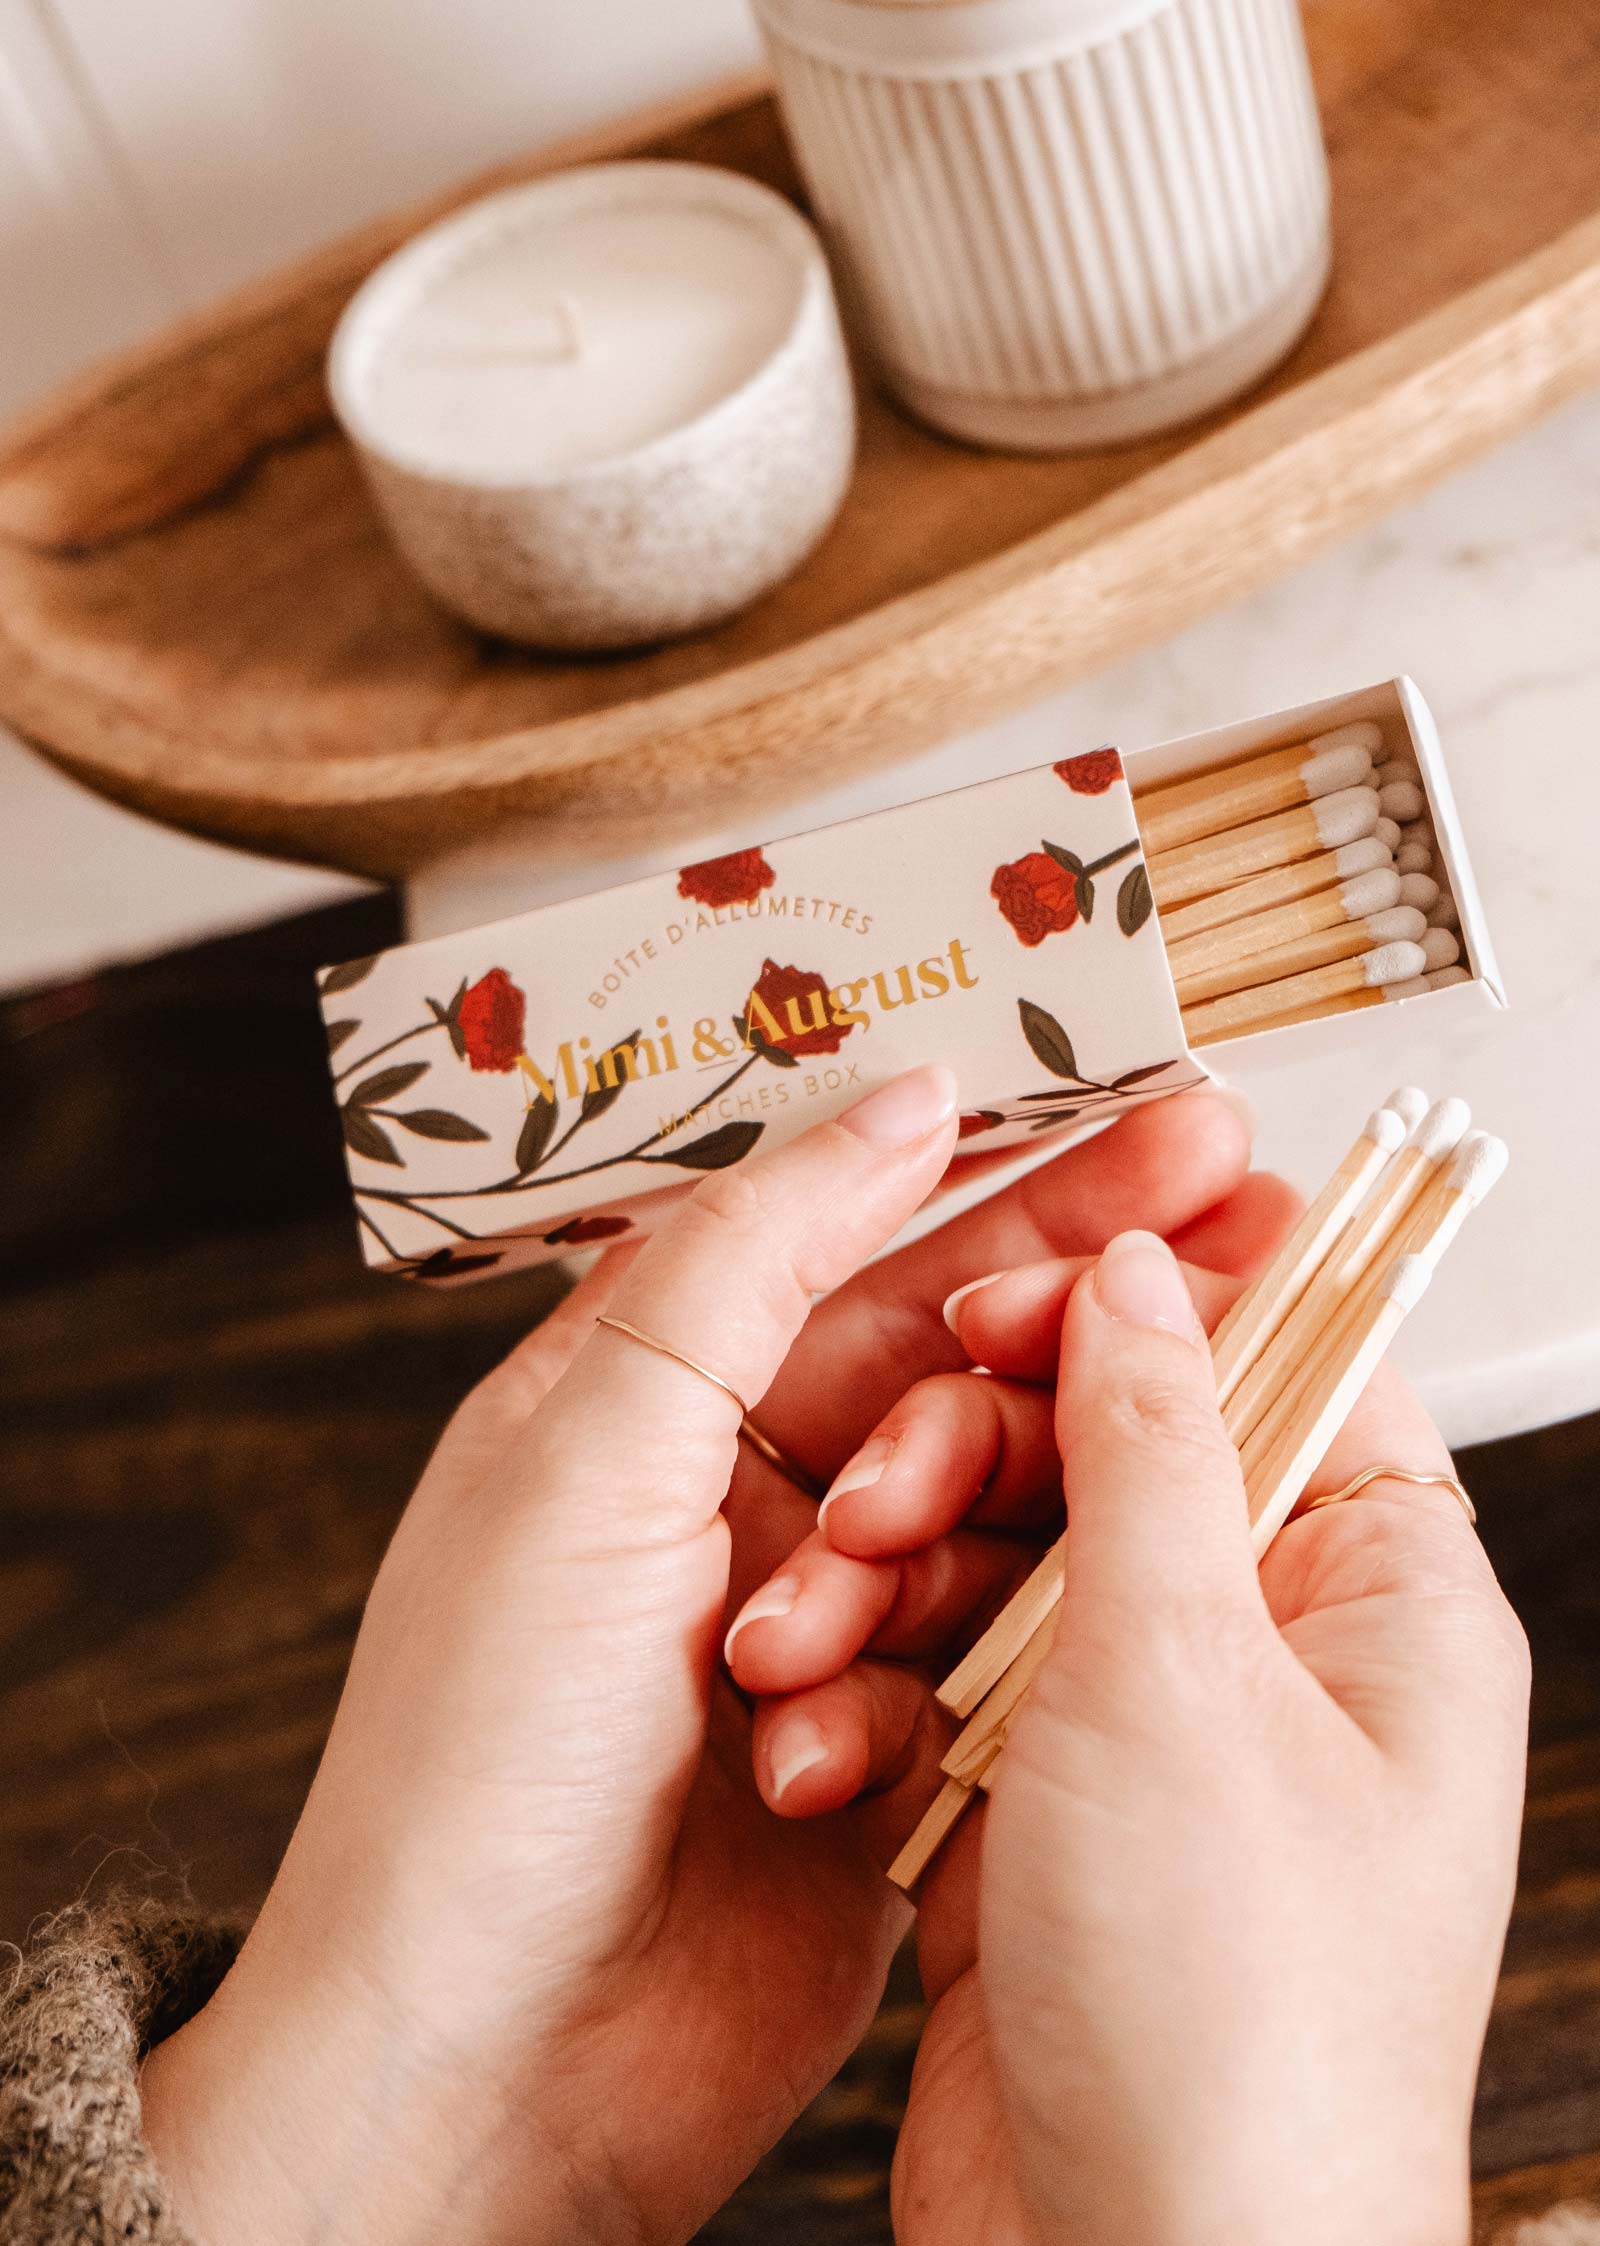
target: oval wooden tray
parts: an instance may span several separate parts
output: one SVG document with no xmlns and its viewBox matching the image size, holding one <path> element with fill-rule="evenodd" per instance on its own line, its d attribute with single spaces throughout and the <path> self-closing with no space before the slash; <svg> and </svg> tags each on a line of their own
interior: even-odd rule
<svg viewBox="0 0 1600 2246">
<path fill-rule="evenodd" d="M 364 272 L 434 212 L 498 182 L 569 162 L 643 151 L 727 164 L 800 195 L 791 157 L 765 90 L 746 80 L 549 151 L 370 228 L 246 291 L 58 395 L 0 442 L 0 715 L 96 789 L 200 832 L 373 874 L 399 875 L 512 819 L 531 818 L 615 856 L 642 840 L 730 824 L 1021 703 L 1252 588 L 1600 377 L 1600 25 L 1590 1 L 1310 0 L 1308 18 L 1335 179 L 1337 277 L 1311 332 L 1270 385 L 1196 432 L 1120 451 L 1046 460 L 980 455 L 926 434 L 866 388 L 861 465 L 842 519 L 802 574 L 729 626 L 658 652 L 587 662 L 545 660 L 480 639 L 434 610 L 389 551 L 326 408 L 321 359 L 338 310 Z"/>
</svg>

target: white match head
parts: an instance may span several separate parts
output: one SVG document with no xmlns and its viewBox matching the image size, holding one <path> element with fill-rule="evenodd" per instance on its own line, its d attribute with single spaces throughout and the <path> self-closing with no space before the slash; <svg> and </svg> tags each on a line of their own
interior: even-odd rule
<svg viewBox="0 0 1600 2246">
<path fill-rule="evenodd" d="M 1395 855 L 1394 862 L 1397 869 L 1402 875 L 1430 875 L 1433 863 L 1433 852 L 1425 843 L 1403 843 Z"/>
<path fill-rule="evenodd" d="M 1381 814 L 1402 822 L 1419 817 L 1425 809 L 1426 801 L 1420 786 L 1415 781 L 1401 780 L 1384 785 L 1378 793 Z"/>
<path fill-rule="evenodd" d="M 1433 1268 L 1425 1257 L 1415 1254 L 1398 1256 L 1381 1281 L 1380 1292 L 1383 1298 L 1393 1303 L 1404 1313 L 1409 1313 L 1425 1293 L 1431 1280 Z"/>
<path fill-rule="evenodd" d="M 1390 867 L 1392 863 L 1388 850 L 1377 836 L 1372 835 L 1341 846 L 1333 853 L 1336 873 L 1342 879 L 1354 877 L 1372 871 Z"/>
<path fill-rule="evenodd" d="M 1466 1196 L 1474 1206 L 1481 1201 L 1503 1174 L 1509 1161 L 1509 1149 L 1502 1139 L 1482 1131 L 1472 1131 L 1465 1136 L 1457 1150 L 1449 1171 L 1447 1182 L 1452 1190 Z"/>
<path fill-rule="evenodd" d="M 1372 769 L 1371 756 L 1363 747 L 1324 747 L 1299 768 L 1308 798 L 1321 798 L 1337 791 L 1368 783 Z"/>
<path fill-rule="evenodd" d="M 1404 823 L 1402 827 L 1402 839 L 1406 844 L 1416 843 L 1431 847 L 1436 843 L 1436 836 L 1431 820 L 1425 816 Z"/>
<path fill-rule="evenodd" d="M 1373 943 L 1409 942 L 1414 945 L 1420 944 L 1427 932 L 1427 925 L 1422 913 L 1413 907 L 1398 905 L 1369 916 L 1363 924 Z M 1448 964 L 1441 960 L 1437 964 Z"/>
<path fill-rule="evenodd" d="M 1419 908 L 1425 912 L 1437 902 L 1440 893 L 1439 884 L 1423 871 L 1411 871 L 1400 866 L 1397 877 L 1399 883 L 1398 902 Z"/>
<path fill-rule="evenodd" d="M 1391 853 L 1399 847 L 1402 831 L 1398 822 L 1393 819 L 1380 815 L 1373 829 L 1374 836 L 1380 840 Z"/>
<path fill-rule="evenodd" d="M 1470 982 L 1472 977 L 1467 967 L 1460 965 L 1452 965 L 1434 972 L 1430 972 L 1424 979 L 1428 990 L 1441 989 Z"/>
<path fill-rule="evenodd" d="M 1436 927 L 1458 929 L 1460 925 L 1459 912 L 1453 898 L 1446 893 L 1442 893 L 1427 915 L 1430 924 Z"/>
<path fill-rule="evenodd" d="M 1460 945 L 1454 934 L 1443 928 L 1426 928 L 1420 939 L 1426 962 L 1426 972 L 1431 973 L 1448 969 L 1458 963 L 1460 956 Z"/>
<path fill-rule="evenodd" d="M 1464 1099 L 1450 1095 L 1431 1106 L 1413 1132 L 1412 1146 L 1430 1162 L 1439 1163 L 1458 1146 L 1470 1125 L 1470 1109 Z"/>
<path fill-rule="evenodd" d="M 1413 1130 L 1427 1112 L 1430 1103 L 1426 1092 L 1417 1086 L 1404 1085 L 1390 1092 L 1383 1105 L 1401 1118 L 1408 1133 Z"/>
<path fill-rule="evenodd" d="M 1408 759 L 1396 758 L 1377 764 L 1374 769 L 1374 783 L 1381 788 L 1388 785 L 1401 782 L 1418 784 L 1420 777 L 1417 766 Z"/>
<path fill-rule="evenodd" d="M 1319 798 L 1310 805 L 1319 839 L 1325 849 L 1331 849 L 1372 834 L 1379 816 L 1378 795 L 1371 787 L 1353 787 Z"/>
<path fill-rule="evenodd" d="M 1420 944 L 1412 941 L 1394 941 L 1363 955 L 1365 981 L 1370 986 L 1383 986 L 1424 973 L 1425 961 Z"/>
<path fill-rule="evenodd" d="M 1409 1127 L 1404 1118 L 1387 1105 L 1374 1111 L 1367 1121 L 1362 1135 L 1386 1154 L 1392 1154 L 1404 1143 Z"/>
<path fill-rule="evenodd" d="M 1338 727 L 1313 739 L 1309 746 L 1319 754 L 1336 748 L 1355 747 L 1365 750 L 1370 761 L 1378 756 L 1383 747 L 1382 727 L 1371 721 L 1356 721 Z"/>
<path fill-rule="evenodd" d="M 1402 897 L 1401 877 L 1391 868 L 1379 868 L 1346 881 L 1340 888 L 1340 903 L 1348 919 L 1359 919 L 1382 912 L 1400 902 Z"/>
</svg>

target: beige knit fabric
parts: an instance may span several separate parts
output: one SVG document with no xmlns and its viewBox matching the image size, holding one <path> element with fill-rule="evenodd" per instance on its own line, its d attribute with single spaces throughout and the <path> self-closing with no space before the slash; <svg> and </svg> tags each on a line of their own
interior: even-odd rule
<svg viewBox="0 0 1600 2246">
<path fill-rule="evenodd" d="M 181 1913 L 157 1902 L 114 1900 L 100 1907 L 73 1907 L 44 1925 L 9 1973 L 0 1950 L 0 2246 L 189 2246 L 141 2133 L 137 2072 L 143 2053 L 195 2013 L 213 1992 L 237 1952 L 243 1929 Z"/>
</svg>

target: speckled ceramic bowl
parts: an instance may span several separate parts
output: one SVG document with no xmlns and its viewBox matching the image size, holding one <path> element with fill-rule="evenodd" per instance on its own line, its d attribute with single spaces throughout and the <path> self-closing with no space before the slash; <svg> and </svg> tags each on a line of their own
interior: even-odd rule
<svg viewBox="0 0 1600 2246">
<path fill-rule="evenodd" d="M 738 174 L 692 163 L 624 162 L 562 172 L 484 199 L 424 232 L 374 272 L 347 305 L 330 347 L 329 380 L 332 400 L 398 548 L 438 600 L 483 630 L 549 649 L 597 651 L 649 644 L 719 622 L 752 602 L 795 570 L 831 524 L 847 488 L 855 452 L 854 395 L 827 264 L 813 231 L 780 195 Z M 520 471 L 500 481 L 402 452 L 370 412 L 371 371 L 387 337 L 435 281 L 489 242 L 549 217 L 642 205 L 716 211 L 756 230 L 793 278 L 793 311 L 787 329 L 757 371 L 695 417 L 626 453 L 533 476 Z"/>
</svg>

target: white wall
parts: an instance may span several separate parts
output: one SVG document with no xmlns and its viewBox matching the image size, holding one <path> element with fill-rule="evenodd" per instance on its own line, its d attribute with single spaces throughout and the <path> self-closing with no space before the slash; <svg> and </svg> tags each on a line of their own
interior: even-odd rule
<svg viewBox="0 0 1600 2246">
<path fill-rule="evenodd" d="M 123 345 L 169 316 L 363 218 L 488 163 L 756 60 L 756 38 L 742 0 L 322 0 L 0 0 L 0 415 L 8 414 L 94 355 Z M 97 802 L 0 734 L 0 990 L 49 979 L 317 902 L 349 884 L 189 841 Z"/>
</svg>

